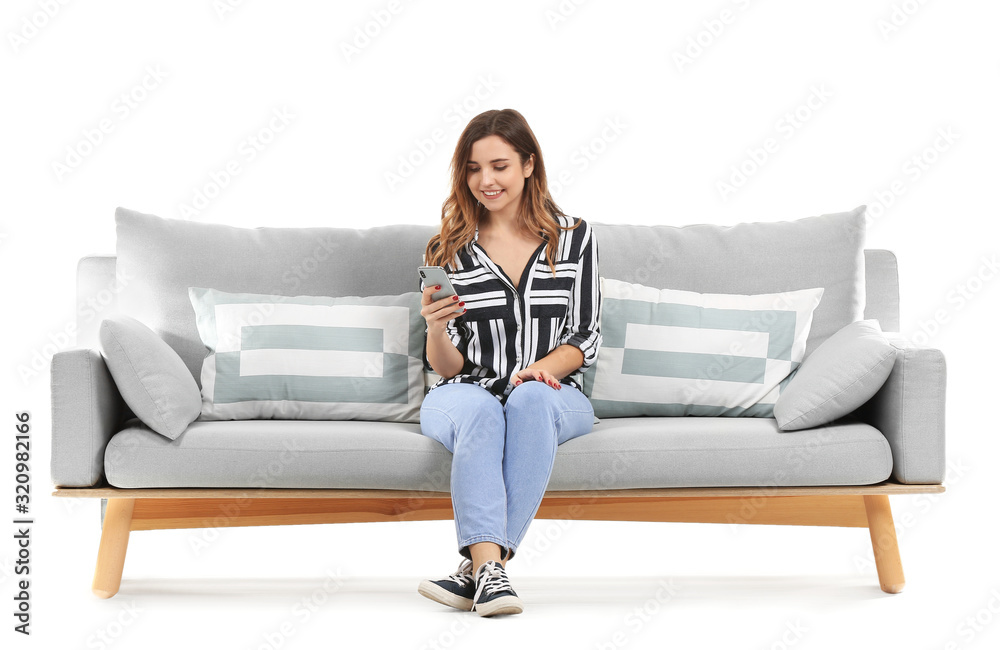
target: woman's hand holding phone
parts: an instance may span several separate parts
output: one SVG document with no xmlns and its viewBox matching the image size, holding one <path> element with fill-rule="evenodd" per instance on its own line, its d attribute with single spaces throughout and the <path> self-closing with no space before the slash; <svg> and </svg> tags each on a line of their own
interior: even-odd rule
<svg viewBox="0 0 1000 650">
<path fill-rule="evenodd" d="M 422 266 L 417 268 L 424 287 L 421 299 L 421 314 L 425 319 L 428 327 L 426 349 L 427 360 L 431 366 L 441 377 L 450 378 L 458 374 L 464 368 L 465 360 L 463 355 L 449 338 L 446 329 L 447 322 L 466 312 L 465 304 L 457 295 L 448 275 L 442 267 Z"/>
<path fill-rule="evenodd" d="M 422 308 L 421 313 L 427 323 L 429 332 L 443 332 L 447 322 L 466 312 L 465 304 L 457 295 L 447 296 L 436 301 L 432 301 L 432 295 L 441 289 L 441 285 L 429 285 L 423 290 L 421 301 Z M 460 311 L 455 307 L 461 307 Z"/>
</svg>

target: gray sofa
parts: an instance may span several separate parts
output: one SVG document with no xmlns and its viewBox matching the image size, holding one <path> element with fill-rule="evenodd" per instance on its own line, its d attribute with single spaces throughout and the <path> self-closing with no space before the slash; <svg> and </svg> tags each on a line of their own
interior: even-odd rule
<svg viewBox="0 0 1000 650">
<path fill-rule="evenodd" d="M 242 228 L 164 219 L 119 208 L 117 255 L 84 256 L 77 270 L 78 346 L 52 358 L 52 477 L 56 496 L 101 498 L 104 504 L 102 542 L 92 591 L 105 598 L 119 591 L 129 531 L 169 528 L 452 518 L 449 491 L 451 454 L 438 442 L 420 434 L 418 422 L 286 420 L 195 421 L 174 441 L 159 435 L 135 417 L 122 398 L 96 343 L 100 321 L 117 314 L 137 315 L 177 352 L 198 382 L 205 349 L 197 335 L 186 286 L 283 295 L 374 296 L 420 290 L 415 270 L 434 227 L 410 225 L 369 228 Z M 826 288 L 810 329 L 806 355 L 848 322 L 876 318 L 897 351 L 891 375 L 876 395 L 859 409 L 822 427 L 782 432 L 772 417 L 601 417 L 591 433 L 561 444 L 538 518 L 856 526 L 869 528 L 882 590 L 897 593 L 904 583 L 887 496 L 943 491 L 945 366 L 940 350 L 912 346 L 899 334 L 897 266 L 892 251 L 864 249 L 864 205 L 853 211 L 790 221 L 746 223 L 733 226 L 636 226 L 591 222 L 599 241 L 601 276 L 645 285 L 703 292 L 751 294 L 821 286 Z"/>
</svg>

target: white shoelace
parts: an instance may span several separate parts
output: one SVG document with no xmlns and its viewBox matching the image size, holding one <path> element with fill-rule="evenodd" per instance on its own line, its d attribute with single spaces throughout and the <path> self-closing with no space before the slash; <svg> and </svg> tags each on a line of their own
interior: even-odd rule
<svg viewBox="0 0 1000 650">
<path fill-rule="evenodd" d="M 457 572 L 450 575 L 447 579 L 455 582 L 460 586 L 464 587 L 468 582 L 474 580 L 472 572 L 472 562 L 468 559 L 464 559 L 460 564 Z"/>
<path fill-rule="evenodd" d="M 479 579 L 476 593 L 473 599 L 473 608 L 474 610 L 483 591 L 488 596 L 495 593 L 506 590 L 512 590 L 509 580 L 502 565 L 489 560 L 480 569 L 483 573 Z"/>
</svg>

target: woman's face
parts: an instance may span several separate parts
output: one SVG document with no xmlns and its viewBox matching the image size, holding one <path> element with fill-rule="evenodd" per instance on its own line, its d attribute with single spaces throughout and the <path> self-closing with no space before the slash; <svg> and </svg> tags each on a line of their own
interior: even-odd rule
<svg viewBox="0 0 1000 650">
<path fill-rule="evenodd" d="M 517 153 L 509 144 L 497 135 L 491 135 L 477 141 L 473 144 L 467 168 L 467 181 L 471 192 L 490 212 L 511 217 L 515 215 L 525 183 L 525 179 L 532 174 L 533 166 L 533 155 L 523 167 Z"/>
</svg>

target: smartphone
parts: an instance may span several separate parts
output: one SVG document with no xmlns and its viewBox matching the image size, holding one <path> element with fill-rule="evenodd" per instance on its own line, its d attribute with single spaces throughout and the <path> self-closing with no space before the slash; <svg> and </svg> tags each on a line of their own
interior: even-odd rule
<svg viewBox="0 0 1000 650">
<path fill-rule="evenodd" d="M 425 287 L 441 285 L 441 290 L 434 292 L 431 297 L 432 301 L 436 301 L 449 296 L 457 295 L 448 275 L 444 268 L 440 266 L 419 266 L 418 271 Z M 464 309 L 456 309 L 455 311 L 460 313 Z"/>
</svg>

